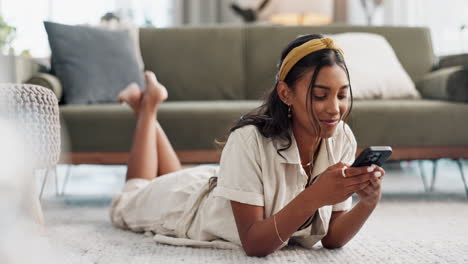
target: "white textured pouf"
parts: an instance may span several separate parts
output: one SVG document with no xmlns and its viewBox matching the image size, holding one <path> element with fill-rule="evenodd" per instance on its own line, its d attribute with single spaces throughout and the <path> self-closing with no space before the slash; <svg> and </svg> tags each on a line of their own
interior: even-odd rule
<svg viewBox="0 0 468 264">
<path fill-rule="evenodd" d="M 36 223 L 43 224 L 43 216 L 39 201 L 39 197 L 36 190 L 34 172 L 39 169 L 44 169 L 48 172 L 57 165 L 60 154 L 60 129 L 58 101 L 54 93 L 50 90 L 40 86 L 24 84 L 0 84 L 0 128 L 3 132 L 0 136 L 0 144 L 5 147 L 0 151 L 0 172 L 2 176 L 0 180 L 0 188 L 8 188 L 12 194 L 20 193 L 18 212 Z"/>
</svg>

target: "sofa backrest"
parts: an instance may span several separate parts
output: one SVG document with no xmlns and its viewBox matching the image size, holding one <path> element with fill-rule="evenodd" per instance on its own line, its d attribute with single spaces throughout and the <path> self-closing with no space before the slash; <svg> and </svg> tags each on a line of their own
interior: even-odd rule
<svg viewBox="0 0 468 264">
<path fill-rule="evenodd" d="M 280 60 L 281 52 L 291 40 L 300 35 L 315 33 L 334 34 L 348 32 L 366 32 L 379 34 L 385 37 L 393 48 L 399 60 L 414 82 L 420 80 L 424 74 L 431 70 L 435 61 L 429 29 L 420 27 L 377 27 L 355 26 L 302 26 L 294 27 L 272 26 L 257 26 L 246 26 L 245 40 L 246 39 L 245 61 L 246 83 L 246 89 L 247 99 L 258 99 L 268 90 L 273 87 L 277 70 L 276 66 Z"/>
<path fill-rule="evenodd" d="M 185 27 L 177 28 L 140 28 L 140 47 L 146 69 L 154 71 L 159 79 L 169 89 L 169 100 L 228 100 L 245 99 L 254 100 L 259 98 L 274 85 L 277 67 L 282 49 L 292 40 L 300 35 L 314 33 L 334 34 L 348 32 L 366 32 L 379 34 L 385 37 L 394 49 L 399 60 L 414 82 L 420 80 L 427 72 L 431 71 L 435 61 L 429 28 L 419 27 L 378 27 L 356 26 L 304 26 L 290 27 L 266 25 L 228 25 L 220 26 Z"/>
<path fill-rule="evenodd" d="M 242 99 L 246 98 L 244 83 L 244 38 L 242 26 L 213 26 L 209 27 L 190 27 L 157 29 L 153 28 L 140 28 L 140 47 L 146 70 L 154 71 L 159 81 L 165 85 L 169 92 L 169 100 L 217 100 Z"/>
</svg>

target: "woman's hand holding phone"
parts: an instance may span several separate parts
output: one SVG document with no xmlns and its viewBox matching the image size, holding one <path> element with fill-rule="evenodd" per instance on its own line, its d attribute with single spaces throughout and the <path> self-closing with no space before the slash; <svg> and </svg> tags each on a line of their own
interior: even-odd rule
<svg viewBox="0 0 468 264">
<path fill-rule="evenodd" d="M 363 197 L 367 197 L 367 193 L 370 193 L 366 199 L 372 200 L 374 189 L 368 189 L 377 176 L 373 173 L 379 171 L 383 175 L 384 171 L 372 166 L 352 167 L 340 162 L 330 167 L 322 173 L 314 184 L 310 187 L 315 186 L 314 191 L 318 191 L 323 200 L 322 201 L 323 205 L 332 205 L 344 201 L 354 193 L 361 193 Z M 345 177 L 343 176 L 343 170 Z"/>
<path fill-rule="evenodd" d="M 385 171 L 378 165 L 382 165 L 392 154 L 392 148 L 389 146 L 370 146 L 363 150 L 360 154 L 356 159 L 353 164 L 349 170 L 353 171 L 353 168 L 358 168 L 362 166 L 366 166 L 371 165 L 374 169 L 376 175 L 370 180 L 371 184 L 362 190 L 356 192 L 360 198 L 360 202 L 370 207 L 375 207 L 381 198 L 381 188 L 382 178 L 385 174 Z"/>
<path fill-rule="evenodd" d="M 363 189 L 356 192 L 359 195 L 360 199 L 360 203 L 362 203 L 370 207 L 375 207 L 380 200 L 381 199 L 382 191 L 381 187 L 382 183 L 383 177 L 385 173 L 384 169 L 376 165 L 372 165 L 375 166 L 374 172 L 378 175 L 376 175 L 370 179 L 370 184 L 366 187 Z"/>
</svg>

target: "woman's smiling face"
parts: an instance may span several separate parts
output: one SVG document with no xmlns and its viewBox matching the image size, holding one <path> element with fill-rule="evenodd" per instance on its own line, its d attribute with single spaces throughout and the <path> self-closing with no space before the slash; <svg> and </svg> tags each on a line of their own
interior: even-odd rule
<svg viewBox="0 0 468 264">
<path fill-rule="evenodd" d="M 309 101 L 308 89 L 311 82 L 314 68 L 307 72 L 299 79 L 295 83 L 293 91 L 287 89 L 292 93 L 284 94 L 288 98 L 286 103 L 291 105 L 292 110 L 293 126 L 298 126 L 306 131 L 313 136 L 317 136 L 317 122 L 320 127 L 320 137 L 325 138 L 332 137 L 336 130 L 337 125 L 342 118 L 348 107 L 349 89 L 349 84 L 346 72 L 343 68 L 335 64 L 331 66 L 323 66 L 317 75 L 315 83 L 311 90 L 311 101 Z M 311 114 L 310 106 L 314 110 Z"/>
</svg>

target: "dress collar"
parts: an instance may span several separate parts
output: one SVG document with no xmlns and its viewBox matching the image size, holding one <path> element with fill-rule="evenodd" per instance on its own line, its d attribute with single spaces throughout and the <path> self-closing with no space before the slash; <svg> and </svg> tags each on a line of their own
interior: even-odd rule
<svg viewBox="0 0 468 264">
<path fill-rule="evenodd" d="M 312 178 L 313 178 L 324 171 L 330 166 L 336 163 L 333 153 L 332 149 L 331 138 L 322 139 L 322 144 L 320 144 L 320 148 L 316 159 L 314 165 L 313 163 Z M 287 149 L 279 152 L 284 156 L 277 155 L 279 163 L 295 164 L 301 166 L 300 154 L 298 149 L 297 142 L 291 130 L 291 146 Z M 283 145 L 279 146 L 285 146 L 283 141 Z"/>
</svg>

